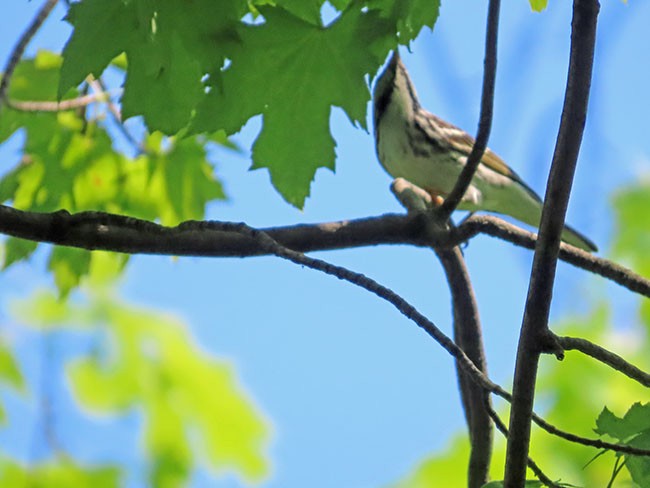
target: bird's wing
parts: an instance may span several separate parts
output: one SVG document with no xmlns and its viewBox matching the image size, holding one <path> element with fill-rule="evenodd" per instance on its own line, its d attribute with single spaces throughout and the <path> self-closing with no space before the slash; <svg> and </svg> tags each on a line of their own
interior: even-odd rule
<svg viewBox="0 0 650 488">
<path fill-rule="evenodd" d="M 446 137 L 452 149 L 468 156 L 469 155 L 476 140 L 466 132 L 459 128 L 433 115 L 431 116 L 435 119 L 440 128 L 440 130 Z M 503 160 L 488 148 L 484 152 L 482 163 L 497 173 L 507 176 L 517 181 L 521 181 L 517 174 L 509 167 L 505 163 Z"/>
</svg>

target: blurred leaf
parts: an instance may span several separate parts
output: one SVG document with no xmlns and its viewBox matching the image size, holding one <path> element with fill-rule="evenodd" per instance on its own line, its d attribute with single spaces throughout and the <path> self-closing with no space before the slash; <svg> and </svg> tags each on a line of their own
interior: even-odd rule
<svg viewBox="0 0 650 488">
<path fill-rule="evenodd" d="M 87 274 L 89 269 L 91 254 L 88 250 L 57 246 L 53 248 L 49 259 L 48 268 L 54 275 L 55 282 L 62 297 L 66 297 L 71 289 L 79 285 L 81 277 Z"/>
<path fill-rule="evenodd" d="M 548 0 L 529 0 L 530 5 L 533 11 L 540 12 L 544 10 L 547 6 Z"/>
<path fill-rule="evenodd" d="M 118 468 L 113 466 L 99 467 L 84 467 L 75 464 L 67 458 L 51 462 L 24 467 L 18 463 L 5 459 L 0 459 L 0 485 L 8 487 L 52 488 L 73 487 L 114 488 L 123 486 L 120 482 L 120 472 Z"/>
<path fill-rule="evenodd" d="M 0 382 L 8 384 L 17 390 L 23 392 L 25 391 L 25 383 L 19 367 L 10 349 L 0 342 Z"/>
<path fill-rule="evenodd" d="M 28 258 L 35 251 L 38 244 L 36 242 L 13 237 L 8 237 L 4 244 L 5 249 L 4 258 L 2 265 L 3 270 L 15 263 Z"/>
<path fill-rule="evenodd" d="M 65 321 L 70 322 L 70 310 L 65 301 L 59 300 L 54 294 L 42 291 L 37 293 L 29 299 L 12 302 L 12 313 L 21 319 L 22 322 L 37 329 L 46 330 L 58 326 Z"/>
<path fill-rule="evenodd" d="M 184 220 L 197 220 L 203 218 L 205 205 L 208 201 L 226 198 L 221 185 L 213 176 L 212 169 L 205 161 L 205 148 L 194 139 L 186 139 L 181 141 L 177 141 L 169 152 L 158 157 L 156 163 L 163 180 L 169 204 L 167 208 L 170 213 L 161 213 L 162 223 L 168 225 L 175 225 Z"/>
<path fill-rule="evenodd" d="M 114 335 L 109 363 L 97 356 L 78 360 L 68 367 L 72 387 L 79 402 L 87 408 L 104 412 L 120 412 L 140 404 L 145 417 L 144 435 L 146 447 L 152 458 L 152 481 L 159 486 L 175 485 L 187 479 L 193 466 L 190 438 L 199 440 L 198 450 L 214 468 L 232 470 L 248 481 L 259 480 L 268 473 L 268 463 L 262 451 L 268 435 L 265 423 L 250 400 L 241 391 L 231 366 L 223 362 L 215 361 L 197 348 L 183 326 L 167 317 L 127 307 L 112 301 L 95 304 L 93 315 L 97 320 L 111 325 L 109 331 Z"/>
<path fill-rule="evenodd" d="M 618 191 L 614 199 L 614 207 L 616 214 L 616 227 L 614 234 L 613 252 L 615 258 L 622 259 L 629 263 L 633 270 L 643 276 L 650 276 L 650 255 L 646 252 L 650 245 L 650 194 L 650 183 L 642 182 L 634 186 Z"/>
<path fill-rule="evenodd" d="M 11 200 L 14 207 L 23 210 L 49 212 L 63 208 L 73 212 L 93 210 L 129 215 L 174 225 L 182 220 L 203 218 L 206 204 L 210 201 L 225 198 L 221 184 L 214 175 L 213 166 L 206 160 L 205 138 L 168 139 L 161 134 L 146 136 L 145 142 L 147 153 L 132 159 L 116 151 L 105 127 L 96 121 L 85 121 L 83 112 L 71 111 L 52 113 L 29 113 L 3 108 L 0 124 L 0 141 L 9 137 L 21 127 L 25 132 L 24 153 L 17 166 L 0 178 L 0 202 Z M 54 100 L 62 58 L 52 53 L 41 51 L 35 59 L 20 61 L 9 93 L 21 99 Z M 88 273 L 90 260 L 84 251 L 54 250 L 48 263 L 63 298 L 79 284 L 81 277 Z M 5 245 L 4 268 L 27 257 L 36 250 L 37 244 L 10 238 Z M 230 144 L 222 132 L 213 139 L 225 145 Z"/>
</svg>

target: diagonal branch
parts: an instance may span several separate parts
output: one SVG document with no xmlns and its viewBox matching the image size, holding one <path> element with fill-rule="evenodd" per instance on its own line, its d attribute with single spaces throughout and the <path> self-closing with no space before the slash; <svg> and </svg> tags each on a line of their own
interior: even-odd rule
<svg viewBox="0 0 650 488">
<path fill-rule="evenodd" d="M 462 349 L 440 330 L 436 325 L 423 315 L 412 305 L 392 290 L 364 275 L 319 259 L 310 257 L 282 246 L 265 232 L 250 227 L 243 223 L 203 222 L 202 226 L 211 227 L 226 232 L 237 232 L 253 240 L 268 253 L 290 261 L 296 264 L 320 271 L 346 281 L 367 290 L 390 303 L 402 314 L 421 328 L 456 359 L 457 363 L 478 386 L 512 403 L 512 395 L 499 385 L 491 381 L 469 358 Z M 560 430 L 533 412 L 531 419 L 548 432 L 573 442 L 595 447 L 636 455 L 650 456 L 650 450 L 586 438 Z"/>
<path fill-rule="evenodd" d="M 628 362 L 618 355 L 600 346 L 582 338 L 565 337 L 558 337 L 559 342 L 564 350 L 577 350 L 609 366 L 641 384 L 650 389 L 650 374 L 647 373 Z"/>
<path fill-rule="evenodd" d="M 500 0 L 490 0 L 488 5 L 483 82 L 479 123 L 476 139 L 471 151 L 454 187 L 436 213 L 442 221 L 447 221 L 464 196 L 481 161 L 486 149 L 491 129 L 495 86 L 497 59 L 497 46 Z"/>
<path fill-rule="evenodd" d="M 10 82 L 14 72 L 28 44 L 40 28 L 56 5 L 58 0 L 46 0 L 28 27 L 23 33 L 12 50 L 0 81 L 0 108 L 5 102 L 7 98 Z"/>
<path fill-rule="evenodd" d="M 536 247 L 526 305 L 518 347 L 513 386 L 513 398 L 506 458 L 505 487 L 512 488 L 523 486 L 525 482 L 526 466 L 530 439 L 531 423 L 539 357 L 542 352 L 561 349 L 548 329 L 548 321 L 561 236 L 586 118 L 591 80 L 599 5 L 598 0 L 574 0 L 569 69 L 563 110 L 542 215 L 539 240 Z"/>
</svg>

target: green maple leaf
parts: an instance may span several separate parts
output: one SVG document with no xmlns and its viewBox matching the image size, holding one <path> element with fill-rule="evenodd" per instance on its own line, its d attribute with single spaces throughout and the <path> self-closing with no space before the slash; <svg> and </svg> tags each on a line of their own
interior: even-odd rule
<svg viewBox="0 0 650 488">
<path fill-rule="evenodd" d="M 302 19 L 315 25 L 321 25 L 321 18 L 320 13 L 324 0 L 277 0 L 275 3 L 294 15 Z"/>
<path fill-rule="evenodd" d="M 253 147 L 253 168 L 268 168 L 274 185 L 288 202 L 302 208 L 317 168 L 324 167 L 334 170 L 335 143 L 329 130 L 329 120 L 332 106 L 341 107 L 352 122 L 366 128 L 366 108 L 370 95 L 365 77 L 375 71 L 392 45 L 390 23 L 381 19 L 378 12 L 349 9 L 327 28 L 317 27 L 280 9 L 262 8 L 265 24 L 247 26 L 240 31 L 241 41 L 229 67 L 217 80 L 222 82 L 213 88 L 198 108 L 192 131 L 197 132 L 223 129 L 230 134 L 238 131 L 249 118 L 263 113 L 264 125 Z"/>
<path fill-rule="evenodd" d="M 227 53 L 225 49 L 235 30 L 235 25 L 247 10 L 244 0 L 219 1 L 201 0 L 190 2 L 157 2 L 153 0 L 85 0 L 72 6 L 68 19 L 74 26 L 74 30 L 64 49 L 64 59 L 58 93 L 60 97 L 69 88 L 77 85 L 90 73 L 97 78 L 114 58 L 124 52 L 127 58 L 127 74 L 122 104 L 124 118 L 142 114 L 150 130 L 159 130 L 167 134 L 174 134 L 187 124 L 194 108 L 203 95 L 201 76 L 222 66 Z"/>
<path fill-rule="evenodd" d="M 425 25 L 432 29 L 439 15 L 440 0 L 369 0 L 368 3 L 369 8 L 376 9 L 381 12 L 382 16 L 394 24 L 394 28 L 397 32 L 400 43 L 406 44 L 415 38 Z"/>
</svg>

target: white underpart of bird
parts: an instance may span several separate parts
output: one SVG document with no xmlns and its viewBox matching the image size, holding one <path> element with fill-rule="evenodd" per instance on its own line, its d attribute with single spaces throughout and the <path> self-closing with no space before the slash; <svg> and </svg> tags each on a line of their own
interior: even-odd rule
<svg viewBox="0 0 650 488">
<path fill-rule="evenodd" d="M 373 95 L 373 111 L 375 140 L 378 159 L 386 171 L 394 178 L 403 178 L 431 194 L 434 199 L 446 197 L 452 190 L 474 144 L 474 139 L 464 131 L 442 120 L 421 107 L 414 86 L 398 54 L 395 50 L 384 71 L 377 80 Z M 483 210 L 507 215 L 537 228 L 540 223 L 543 203 L 540 197 L 510 168 L 490 149 L 486 149 L 484 156 L 458 208 L 471 211 Z M 563 241 L 587 251 L 597 251 L 596 247 L 589 239 L 566 225 L 561 237 Z"/>
</svg>

